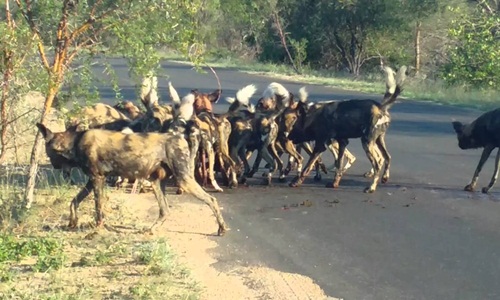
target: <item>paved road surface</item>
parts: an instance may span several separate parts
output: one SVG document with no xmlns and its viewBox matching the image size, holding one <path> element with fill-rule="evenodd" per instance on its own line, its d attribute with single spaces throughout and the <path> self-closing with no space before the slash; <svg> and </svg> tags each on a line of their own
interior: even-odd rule
<svg viewBox="0 0 500 300">
<path fill-rule="evenodd" d="M 369 163 L 361 148 L 359 140 L 352 140 L 349 148 L 359 159 L 344 177 L 338 190 L 326 189 L 323 184 L 331 180 L 331 174 L 325 175 L 321 184 L 308 180 L 301 188 L 291 188 L 277 181 L 274 187 L 259 186 L 260 178 L 252 179 L 250 187 L 227 191 L 217 195 L 224 208 L 224 213 L 232 230 L 223 238 L 214 238 L 219 242 L 220 268 L 229 270 L 234 262 L 246 264 L 264 264 L 281 271 L 301 273 L 314 279 L 330 296 L 353 299 L 500 299 L 500 183 L 489 195 L 462 192 L 462 188 L 467 184 L 479 159 L 480 150 L 463 151 L 458 148 L 455 135 L 450 122 L 454 119 L 470 121 L 481 113 L 478 111 L 407 100 L 403 100 L 391 108 L 393 120 L 386 140 L 393 159 L 390 183 L 380 186 L 374 195 L 363 195 L 362 191 L 369 181 L 360 175 L 369 169 Z M 200 74 L 183 64 L 165 63 L 164 67 L 182 96 L 194 87 L 206 92 L 217 88 L 216 79 L 210 74 Z M 256 83 L 260 93 L 274 79 L 240 73 L 233 69 L 217 69 L 222 82 L 223 96 L 231 96 L 245 84 Z M 312 100 L 343 99 L 351 97 L 370 97 L 359 93 L 312 85 L 307 85 Z M 135 100 L 134 85 L 128 77 L 125 61 L 117 59 L 112 62 L 120 76 L 120 85 L 126 98 Z M 480 178 L 479 187 L 486 185 L 492 173 L 493 159 L 489 160 Z M 280 80 L 291 92 L 297 92 L 302 84 Z M 167 100 L 166 79 L 160 79 L 160 96 Z M 305 200 L 312 200 L 312 207 L 295 206 Z M 112 97 L 112 90 L 103 88 L 105 98 Z M 330 153 L 324 155 L 327 165 L 333 163 Z M 215 110 L 224 110 L 228 106 L 220 102 Z"/>
</svg>

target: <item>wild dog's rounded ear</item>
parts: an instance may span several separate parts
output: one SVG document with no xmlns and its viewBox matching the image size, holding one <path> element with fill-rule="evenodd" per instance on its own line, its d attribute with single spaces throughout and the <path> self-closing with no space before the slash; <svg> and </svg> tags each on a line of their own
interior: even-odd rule
<svg viewBox="0 0 500 300">
<path fill-rule="evenodd" d="M 40 123 L 36 123 L 36 125 L 39 130 L 46 141 L 48 141 L 52 139 L 54 135 L 53 132 L 44 125 Z"/>
<path fill-rule="evenodd" d="M 221 94 L 222 94 L 222 90 L 220 89 L 218 89 L 212 92 L 212 93 L 208 95 L 208 98 L 210 102 L 214 102 L 217 103 L 220 98 Z"/>
<path fill-rule="evenodd" d="M 452 124 L 454 129 L 456 133 L 462 133 L 463 129 L 463 125 L 462 123 L 457 121 L 453 121 Z"/>
</svg>

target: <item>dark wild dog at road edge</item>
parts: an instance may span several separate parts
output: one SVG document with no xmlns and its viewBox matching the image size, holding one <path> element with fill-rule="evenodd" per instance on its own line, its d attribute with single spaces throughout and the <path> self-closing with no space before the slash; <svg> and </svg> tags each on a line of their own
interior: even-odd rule
<svg viewBox="0 0 500 300">
<path fill-rule="evenodd" d="M 89 178 L 87 183 L 71 202 L 69 227 L 76 227 L 78 222 L 77 210 L 80 203 L 93 191 L 95 200 L 96 218 L 96 226 L 102 226 L 104 217 L 102 209 L 104 194 L 104 185 L 106 176 L 119 176 L 132 179 L 150 179 L 152 183 L 152 188 L 159 205 L 159 219 L 152 225 L 151 230 L 164 222 L 168 211 L 168 204 L 165 195 L 166 181 L 169 175 L 173 175 L 181 188 L 207 204 L 212 210 L 219 225 L 218 234 L 222 235 L 226 232 L 227 228 L 222 216 L 216 199 L 204 191 L 191 174 L 189 166 L 189 150 L 188 143 L 180 133 L 127 133 L 98 129 L 93 129 L 82 131 L 70 130 L 54 133 L 42 124 L 36 123 L 45 140 L 46 148 L 78 165 Z"/>
<path fill-rule="evenodd" d="M 471 182 L 465 186 L 464 191 L 474 191 L 478 177 L 485 163 L 494 149 L 498 147 L 499 148 L 496 157 L 493 175 L 488 185 L 482 188 L 482 193 L 488 193 L 495 183 L 498 177 L 500 162 L 500 107 L 483 114 L 469 124 L 464 124 L 457 121 L 452 122 L 453 127 L 457 135 L 458 144 L 459 148 L 464 150 L 471 149 L 483 148 L 482 154 L 473 176 Z"/>
<path fill-rule="evenodd" d="M 341 165 L 346 147 L 350 138 L 361 138 L 362 145 L 374 171 L 373 182 L 363 191 L 370 194 L 376 190 L 382 168 L 378 158 L 377 147 L 384 159 L 384 173 L 382 179 L 382 183 L 388 182 L 389 177 L 391 158 L 385 143 L 385 135 L 391 121 L 389 109 L 396 101 L 402 90 L 402 85 L 406 77 L 407 66 L 402 66 L 396 74 L 390 67 L 381 65 L 387 76 L 386 79 L 387 89 L 382 102 L 369 99 L 360 100 L 356 99 L 327 103 L 316 109 L 307 110 L 305 106 L 300 120 L 295 123 L 299 124 L 290 133 L 289 138 L 296 143 L 314 140 L 315 144 L 313 154 L 310 158 L 305 169 L 289 185 L 293 187 L 299 186 L 310 172 L 320 154 L 326 150 L 326 146 L 333 138 L 339 142 L 339 154 L 335 163 L 336 170 L 331 187 L 338 188 L 343 172 Z"/>
</svg>

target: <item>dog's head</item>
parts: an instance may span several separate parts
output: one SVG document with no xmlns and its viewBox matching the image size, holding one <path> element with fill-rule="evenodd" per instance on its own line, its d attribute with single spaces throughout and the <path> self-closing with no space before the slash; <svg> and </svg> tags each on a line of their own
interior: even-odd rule
<svg viewBox="0 0 500 300">
<path fill-rule="evenodd" d="M 157 132 L 161 130 L 166 122 L 171 122 L 174 118 L 174 108 L 170 105 L 158 105 L 153 107 L 141 118 L 141 122 L 142 126 L 141 131 L 146 132 Z"/>
<path fill-rule="evenodd" d="M 472 129 L 470 124 L 464 124 L 460 122 L 456 121 L 453 121 L 452 124 L 455 131 L 457 135 L 458 144 L 461 149 L 467 149 L 476 148 L 478 147 L 476 141 L 473 136 L 472 133 Z"/>
<path fill-rule="evenodd" d="M 122 113 L 126 115 L 132 120 L 134 120 L 142 116 L 143 114 L 139 108 L 130 101 L 122 101 L 124 102 L 120 102 L 114 106 L 113 107 Z"/>
<path fill-rule="evenodd" d="M 203 111 L 211 112 L 213 111 L 212 107 L 212 103 L 217 103 L 221 96 L 222 90 L 218 89 L 214 91 L 211 93 L 202 93 L 197 90 L 198 89 L 194 89 L 190 92 L 195 96 L 194 103 L 195 113 L 199 113 Z"/>
<path fill-rule="evenodd" d="M 281 120 L 281 127 L 286 138 L 289 134 L 291 132 L 297 121 L 299 116 L 299 112 L 297 109 L 293 108 L 287 108 L 283 113 Z"/>
<path fill-rule="evenodd" d="M 53 132 L 43 124 L 37 123 L 36 125 L 43 136 L 45 140 L 46 151 L 48 156 L 52 160 L 58 157 L 62 157 L 66 159 L 71 160 L 75 158 L 75 153 L 76 151 L 75 146 L 79 133 L 77 130 L 76 126 L 70 127 L 66 131 L 62 132 Z"/>
<path fill-rule="evenodd" d="M 265 111 L 270 111 L 275 109 L 276 107 L 276 103 L 274 99 L 270 97 L 261 97 L 258 101 L 256 107 L 257 110 L 262 112 Z"/>
</svg>

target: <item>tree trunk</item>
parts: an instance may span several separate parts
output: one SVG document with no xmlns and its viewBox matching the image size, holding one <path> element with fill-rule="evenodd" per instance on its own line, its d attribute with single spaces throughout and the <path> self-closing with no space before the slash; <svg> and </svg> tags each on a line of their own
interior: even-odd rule
<svg viewBox="0 0 500 300">
<path fill-rule="evenodd" d="M 286 37 L 281 24 L 279 20 L 279 16 L 277 12 L 274 12 L 273 15 L 274 21 L 276 26 L 277 32 L 280 38 L 281 43 L 284 48 L 292 66 L 294 70 L 297 74 L 301 75 L 300 71 L 297 67 L 293 58 L 288 48 L 287 42 L 286 41 Z"/>
<path fill-rule="evenodd" d="M 1 165 L 4 161 L 6 156 L 7 148 L 7 130 L 9 122 L 8 117 L 8 99 L 9 95 L 10 81 L 12 73 L 13 66 L 12 61 L 12 52 L 7 50 L 4 53 L 5 57 L 4 59 L 5 65 L 4 63 L 5 68 L 3 76 L 3 82 L 0 109 L 1 122 L 0 135 L 0 143 L 1 147 L 0 160 Z"/>
<path fill-rule="evenodd" d="M 421 66 L 421 22 L 419 19 L 416 24 L 415 41 L 415 70 L 417 74 L 419 73 Z"/>
<path fill-rule="evenodd" d="M 33 203 L 37 172 L 38 172 L 38 160 L 42 143 L 41 133 L 37 130 L 34 143 L 31 154 L 30 161 L 30 167 L 29 172 L 28 179 L 25 191 L 25 206 L 28 210 Z M 47 95 L 41 117 L 40 118 L 40 123 L 44 123 L 47 115 L 52 106 L 55 96 L 58 90 L 58 85 L 53 85 L 49 90 Z"/>
<path fill-rule="evenodd" d="M 9 94 L 10 82 L 13 72 L 14 67 L 13 60 L 14 53 L 11 48 L 11 46 L 7 46 L 3 52 L 3 65 L 4 69 L 3 74 L 2 91 L 0 107 L 1 124 L 0 133 L 0 143 L 1 147 L 0 160 L 0 164 L 4 162 L 6 156 L 7 146 L 7 129 L 9 121 L 8 119 L 9 115 L 7 111 L 7 106 Z M 8 30 L 13 31 L 14 27 L 14 23 L 11 15 L 9 1 L 7 0 L 5 3 L 5 7 L 6 23 Z"/>
</svg>

